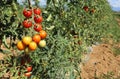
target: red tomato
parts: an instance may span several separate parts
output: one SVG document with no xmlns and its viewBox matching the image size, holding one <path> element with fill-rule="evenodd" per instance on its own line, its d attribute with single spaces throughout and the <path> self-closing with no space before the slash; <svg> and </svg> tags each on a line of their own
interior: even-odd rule
<svg viewBox="0 0 120 79">
<path fill-rule="evenodd" d="M 32 15 L 32 9 L 27 10 L 25 9 L 23 10 L 23 14 L 26 18 L 30 18 Z"/>
<path fill-rule="evenodd" d="M 32 22 L 28 20 L 24 20 L 23 22 L 23 26 L 26 28 L 28 28 L 32 26 Z"/>
<path fill-rule="evenodd" d="M 34 24 L 34 30 L 38 32 L 42 30 L 42 25 L 40 24 Z"/>
<path fill-rule="evenodd" d="M 89 9 L 88 10 L 88 6 L 84 6 L 83 8 L 87 13 Z"/>
<path fill-rule="evenodd" d="M 32 66 L 30 66 L 26 68 L 27 72 L 31 72 L 32 70 Z"/>
<path fill-rule="evenodd" d="M 35 23 L 41 23 L 43 20 L 42 16 L 34 16 L 34 19 Z"/>
<path fill-rule="evenodd" d="M 91 11 L 89 12 L 94 13 L 95 11 L 95 9 L 91 9 Z"/>
<path fill-rule="evenodd" d="M 39 8 L 34 8 L 33 12 L 34 10 L 34 14 L 39 15 L 41 14 L 41 9 Z"/>
<path fill-rule="evenodd" d="M 33 72 L 26 72 L 24 75 L 28 77 L 30 77 L 32 73 Z"/>
</svg>

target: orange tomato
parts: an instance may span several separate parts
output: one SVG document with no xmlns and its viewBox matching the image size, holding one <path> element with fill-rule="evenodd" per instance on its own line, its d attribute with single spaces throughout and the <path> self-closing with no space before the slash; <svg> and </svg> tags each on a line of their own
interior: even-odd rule
<svg viewBox="0 0 120 79">
<path fill-rule="evenodd" d="M 32 41 L 31 43 L 30 41 L 29 48 L 30 50 L 34 50 L 38 47 L 37 46 L 36 42 Z"/>
<path fill-rule="evenodd" d="M 32 70 L 32 66 L 30 66 L 26 68 L 27 72 L 31 72 Z"/>
<path fill-rule="evenodd" d="M 26 37 L 23 37 L 22 41 L 25 45 L 29 45 L 32 40 L 32 38 L 28 36 L 24 36 Z"/>
<path fill-rule="evenodd" d="M 23 41 L 19 41 L 17 44 L 17 48 L 20 50 L 24 50 L 25 49 L 25 45 L 21 42 Z"/>
<path fill-rule="evenodd" d="M 41 39 L 47 38 L 46 37 L 47 35 L 46 31 L 42 30 L 41 29 L 40 34 Z"/>
<path fill-rule="evenodd" d="M 33 36 L 32 39 L 34 42 L 39 43 L 41 39 L 40 35 L 38 34 L 37 34 Z"/>
</svg>

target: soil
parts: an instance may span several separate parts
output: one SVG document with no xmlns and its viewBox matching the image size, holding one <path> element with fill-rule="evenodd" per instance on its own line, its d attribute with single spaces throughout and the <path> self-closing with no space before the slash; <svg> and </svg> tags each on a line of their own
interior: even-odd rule
<svg viewBox="0 0 120 79">
<path fill-rule="evenodd" d="M 115 78 L 120 79 L 120 55 L 116 56 L 114 54 L 112 51 L 112 49 L 110 45 L 106 44 L 100 44 L 102 45 L 95 46 L 94 45 L 93 50 L 91 54 L 90 53 L 90 58 L 87 62 L 82 64 L 81 74 L 82 78 L 83 79 L 96 79 L 97 76 L 97 79 L 104 79 L 99 77 L 102 75 L 109 75 L 107 74 L 112 73 L 111 77 L 110 77 L 111 79 Z"/>
<path fill-rule="evenodd" d="M 119 26 L 120 24 L 120 19 L 116 18 L 116 21 L 117 19 Z"/>
</svg>

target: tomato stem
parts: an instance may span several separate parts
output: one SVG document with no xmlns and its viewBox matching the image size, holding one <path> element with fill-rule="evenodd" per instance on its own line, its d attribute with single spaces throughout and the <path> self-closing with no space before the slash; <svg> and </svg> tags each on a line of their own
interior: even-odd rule
<svg viewBox="0 0 120 79">
<path fill-rule="evenodd" d="M 31 1 L 29 0 L 28 0 L 28 4 L 30 9 L 32 9 Z"/>
</svg>

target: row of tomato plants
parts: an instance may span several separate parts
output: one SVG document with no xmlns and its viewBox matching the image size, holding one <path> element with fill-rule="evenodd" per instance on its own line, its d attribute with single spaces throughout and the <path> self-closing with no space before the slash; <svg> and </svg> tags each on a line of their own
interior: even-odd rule
<svg viewBox="0 0 120 79">
<path fill-rule="evenodd" d="M 10 35 L 13 36 L 17 36 L 16 39 L 20 41 L 16 44 L 14 49 L 16 50 L 16 46 L 20 51 L 19 55 L 20 54 L 23 55 L 20 61 L 23 65 L 22 67 L 24 67 L 24 65 L 28 64 L 33 67 L 32 71 L 28 72 L 30 77 L 31 73 L 35 78 L 46 78 L 44 79 L 56 78 L 65 77 L 67 72 L 73 77 L 75 77 L 75 74 L 73 74 L 74 70 L 76 70 L 78 75 L 80 75 L 80 71 L 78 65 L 78 64 L 82 62 L 82 57 L 81 53 L 86 52 L 88 46 L 99 41 L 101 37 L 106 36 L 105 33 L 109 25 L 109 19 L 105 12 L 106 11 L 105 6 L 101 6 L 101 3 L 105 4 L 105 1 L 94 1 L 93 3 L 93 0 L 89 1 L 89 3 L 85 1 L 78 1 L 80 0 L 72 1 L 73 0 L 68 1 L 60 0 L 62 1 L 52 0 L 48 0 L 47 3 L 47 7 L 42 10 L 38 8 L 26 8 L 22 11 L 14 11 L 15 25 L 11 25 L 12 30 L 8 32 L 13 34 Z M 22 73 L 22 71 L 25 68 L 21 69 L 20 69 Z M 16 34 L 11 31 L 15 31 Z M 32 60 L 30 62 L 29 58 L 30 59 Z M 25 63 L 25 62 L 29 62 L 30 63 Z M 4 29 L 7 30 L 8 28 Z M 21 5 L 20 8 L 22 7 Z M 19 24 L 20 21 L 20 26 Z"/>
</svg>

